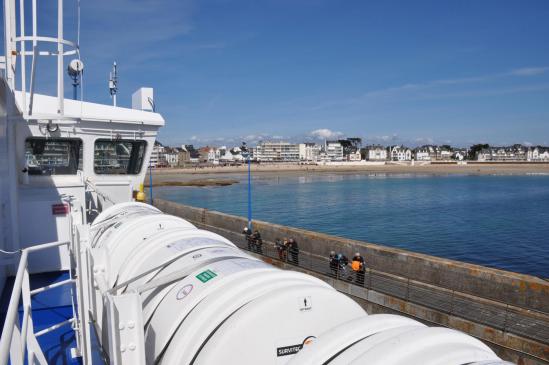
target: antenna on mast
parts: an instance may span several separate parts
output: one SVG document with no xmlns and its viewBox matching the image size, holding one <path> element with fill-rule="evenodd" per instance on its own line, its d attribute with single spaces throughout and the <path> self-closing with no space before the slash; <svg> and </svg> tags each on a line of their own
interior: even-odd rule
<svg viewBox="0 0 549 365">
<path fill-rule="evenodd" d="M 73 59 L 69 64 L 67 68 L 68 75 L 72 78 L 73 92 L 73 99 L 77 101 L 77 89 L 80 84 L 80 77 L 83 71 L 84 65 L 82 61 L 78 59 Z"/>
<path fill-rule="evenodd" d="M 109 88 L 110 94 L 113 100 L 113 105 L 116 106 L 117 104 L 116 98 L 117 88 L 118 77 L 117 76 L 117 67 L 116 60 L 113 64 L 113 67 L 109 77 Z"/>
</svg>

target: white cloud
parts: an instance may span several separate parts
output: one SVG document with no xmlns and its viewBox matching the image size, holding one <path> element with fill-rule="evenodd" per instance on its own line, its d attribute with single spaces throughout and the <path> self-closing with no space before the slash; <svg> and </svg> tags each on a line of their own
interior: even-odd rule
<svg viewBox="0 0 549 365">
<path fill-rule="evenodd" d="M 212 43 L 206 43 L 197 45 L 196 48 L 201 49 L 223 49 L 227 47 L 227 43 L 221 42 L 214 42 Z"/>
<path fill-rule="evenodd" d="M 392 135 L 372 136 L 367 137 L 365 140 L 365 141 L 369 141 L 373 143 L 381 143 L 394 142 L 399 140 L 399 139 L 398 135 L 394 134 Z"/>
<path fill-rule="evenodd" d="M 254 141 L 259 139 L 263 136 L 259 135 L 251 134 L 250 135 L 244 136 L 241 137 L 241 139 L 248 141 Z"/>
<path fill-rule="evenodd" d="M 545 66 L 547 67 L 532 67 L 522 68 L 516 69 L 510 72 L 511 75 L 520 76 L 532 76 L 541 75 L 548 71 L 549 71 L 549 67 Z"/>
<path fill-rule="evenodd" d="M 510 71 L 480 75 L 476 76 L 441 79 L 415 83 L 410 83 L 368 91 L 360 95 L 343 99 L 326 102 L 307 108 L 314 111 L 337 107 L 357 105 L 362 105 L 383 98 L 419 97 L 423 99 L 433 99 L 453 97 L 474 96 L 486 96 L 513 93 L 521 93 L 535 91 L 545 91 L 548 85 L 525 85 L 504 89 L 494 87 L 488 90 L 478 90 L 478 86 L 466 90 L 452 93 L 448 91 L 441 92 L 440 88 L 449 88 L 461 86 L 461 90 L 468 85 L 483 84 L 512 77 L 519 77 L 538 76 L 549 72 L 549 66 L 543 66 L 541 67 L 530 67 L 518 68 Z M 437 91 L 429 94 L 432 90 Z"/>
<path fill-rule="evenodd" d="M 323 128 L 325 129 L 319 129 L 311 131 L 310 134 L 311 136 L 322 139 L 326 139 L 337 138 L 343 136 L 343 133 L 338 131 L 333 131 L 329 129 Z"/>
<path fill-rule="evenodd" d="M 434 144 L 434 140 L 432 138 L 426 137 L 419 137 L 415 139 L 415 142 L 422 144 Z"/>
</svg>

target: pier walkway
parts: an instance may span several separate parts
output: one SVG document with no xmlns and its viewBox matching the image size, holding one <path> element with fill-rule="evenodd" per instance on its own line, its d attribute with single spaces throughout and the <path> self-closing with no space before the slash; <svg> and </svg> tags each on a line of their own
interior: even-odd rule
<svg viewBox="0 0 549 365">
<path fill-rule="evenodd" d="M 244 218 L 156 199 L 154 204 L 166 213 L 179 216 L 202 228 L 215 232 L 227 238 L 243 249 L 281 268 L 303 271 L 325 280 L 360 303 L 370 313 L 396 313 L 407 315 L 419 320 L 461 330 L 486 342 L 502 357 L 521 365 L 549 364 L 549 282 L 534 277 L 497 270 L 370 244 L 267 223 L 254 221 L 254 227 L 262 233 L 263 241 L 261 248 L 250 247 L 241 231 L 246 224 Z M 329 263 L 328 255 L 331 250 L 344 253 L 350 260 L 355 251 L 360 251 L 367 262 L 363 280 L 357 280 L 356 273 L 351 270 L 332 272 Z M 297 263 L 290 254 L 281 259 L 274 243 L 275 239 L 285 237 L 297 239 L 300 250 Z"/>
</svg>

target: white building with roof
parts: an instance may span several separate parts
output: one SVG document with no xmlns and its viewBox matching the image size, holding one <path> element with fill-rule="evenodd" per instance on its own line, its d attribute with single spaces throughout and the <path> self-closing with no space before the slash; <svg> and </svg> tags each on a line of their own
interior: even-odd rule
<svg viewBox="0 0 549 365">
<path fill-rule="evenodd" d="M 159 144 L 155 144 L 152 150 L 150 160 L 150 166 L 154 168 L 159 167 L 165 166 L 166 164 L 164 153 L 165 147 Z"/>
<path fill-rule="evenodd" d="M 370 145 L 362 149 L 364 156 L 365 160 L 370 161 L 386 161 L 387 159 L 387 149 L 384 147 L 380 145 Z"/>
<path fill-rule="evenodd" d="M 417 148 L 416 148 L 414 152 L 416 162 L 417 161 L 431 161 L 436 154 L 435 150 L 433 146 L 422 146 Z"/>
<path fill-rule="evenodd" d="M 401 145 L 400 146 L 396 145 L 398 146 L 393 146 L 389 147 L 389 151 L 390 159 L 393 161 L 411 161 L 412 159 L 412 153 L 411 149 Z"/>
<path fill-rule="evenodd" d="M 254 156 L 257 160 L 261 161 L 272 162 L 298 162 L 300 159 L 300 148 L 298 144 L 293 144 L 288 142 L 280 141 L 265 141 L 258 144 L 254 151 Z"/>
<path fill-rule="evenodd" d="M 165 149 L 164 147 L 163 160 L 167 165 L 171 167 L 175 167 L 178 165 L 179 159 L 179 152 L 177 149 L 173 148 L 166 147 Z"/>
<path fill-rule="evenodd" d="M 329 161 L 343 161 L 343 147 L 340 142 L 336 141 L 326 141 L 325 143 L 325 147 L 326 159 Z"/>
<path fill-rule="evenodd" d="M 527 158 L 530 161 L 549 161 L 549 147 L 535 146 L 537 147 L 532 147 L 528 149 Z"/>
<path fill-rule="evenodd" d="M 354 162 L 361 161 L 362 159 L 362 157 L 360 151 L 358 149 L 354 152 L 349 153 L 346 157 L 347 161 Z"/>
<path fill-rule="evenodd" d="M 315 143 L 303 143 L 299 144 L 299 160 L 302 161 L 315 162 L 319 160 L 322 147 L 320 147 L 322 146 Z"/>
<path fill-rule="evenodd" d="M 491 147 L 485 148 L 479 151 L 476 156 L 478 161 L 526 161 L 528 158 L 528 150 L 524 146 L 520 145 L 513 145 L 515 146 L 501 147 Z"/>
</svg>

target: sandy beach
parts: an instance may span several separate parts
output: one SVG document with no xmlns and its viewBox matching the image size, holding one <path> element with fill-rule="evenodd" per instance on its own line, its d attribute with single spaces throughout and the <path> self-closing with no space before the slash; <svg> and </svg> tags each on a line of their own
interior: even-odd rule
<svg viewBox="0 0 549 365">
<path fill-rule="evenodd" d="M 381 164 L 317 165 L 275 164 L 252 164 L 252 174 L 265 178 L 307 174 L 323 174 L 327 173 L 348 174 L 362 173 L 367 174 L 407 174 L 458 175 L 526 175 L 549 174 L 549 163 L 469 163 L 465 165 L 451 164 L 419 164 L 413 165 Z M 247 171 L 247 165 L 239 166 L 223 166 L 180 168 L 166 168 L 153 170 L 153 186 L 221 186 L 237 183 Z M 145 183 L 149 183 L 148 174 Z"/>
</svg>

